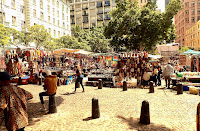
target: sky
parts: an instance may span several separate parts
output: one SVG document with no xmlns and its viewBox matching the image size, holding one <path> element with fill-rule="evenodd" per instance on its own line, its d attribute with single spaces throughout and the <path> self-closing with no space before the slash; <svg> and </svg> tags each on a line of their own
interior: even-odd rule
<svg viewBox="0 0 200 131">
<path fill-rule="evenodd" d="M 161 12 L 164 12 L 165 10 L 165 0 L 157 0 L 158 9 L 161 9 Z"/>
</svg>

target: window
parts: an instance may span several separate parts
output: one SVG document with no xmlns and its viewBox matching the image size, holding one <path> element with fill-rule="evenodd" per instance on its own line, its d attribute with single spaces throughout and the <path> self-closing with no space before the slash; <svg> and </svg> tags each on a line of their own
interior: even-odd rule
<svg viewBox="0 0 200 131">
<path fill-rule="evenodd" d="M 47 0 L 48 3 L 50 3 L 50 0 Z"/>
<path fill-rule="evenodd" d="M 62 15 L 62 19 L 64 20 L 65 19 L 64 16 L 64 12 Z"/>
<path fill-rule="evenodd" d="M 110 6 L 110 1 L 105 1 L 105 6 Z"/>
<path fill-rule="evenodd" d="M 198 5 L 200 5 L 200 1 L 198 1 Z"/>
<path fill-rule="evenodd" d="M 57 17 L 59 17 L 59 11 L 57 11 Z"/>
<path fill-rule="evenodd" d="M 15 26 L 16 26 L 16 17 L 14 16 L 12 16 L 12 25 Z"/>
<path fill-rule="evenodd" d="M 21 13 L 24 13 L 24 7 L 25 6 L 21 5 Z"/>
<path fill-rule="evenodd" d="M 48 5 L 47 9 L 48 7 L 48 13 L 50 13 L 50 6 Z"/>
<path fill-rule="evenodd" d="M 55 26 L 55 18 L 53 18 L 53 23 Z"/>
<path fill-rule="evenodd" d="M 50 24 L 50 16 L 48 16 L 48 21 Z"/>
<path fill-rule="evenodd" d="M 0 19 L 1 23 L 3 21 L 5 21 L 5 13 L 2 14 L 2 12 L 0 12 Z"/>
<path fill-rule="evenodd" d="M 37 10 L 33 9 L 33 15 L 36 19 L 36 11 Z"/>
<path fill-rule="evenodd" d="M 74 3 L 74 0 L 70 0 L 70 3 Z"/>
<path fill-rule="evenodd" d="M 195 22 L 195 17 L 192 17 L 191 21 L 192 19 L 192 22 Z"/>
<path fill-rule="evenodd" d="M 94 1 L 93 3 L 89 3 L 90 8 L 91 6 L 95 6 L 95 5 Z"/>
<path fill-rule="evenodd" d="M 188 17 L 187 19 L 186 17 L 185 20 L 188 24 L 189 20 Z"/>
<path fill-rule="evenodd" d="M 60 23 L 58 19 L 58 26 L 60 26 Z"/>
<path fill-rule="evenodd" d="M 52 0 L 52 5 L 56 4 L 55 3 L 55 0 Z"/>
<path fill-rule="evenodd" d="M 189 3 L 188 1 L 186 4 L 185 2 L 185 6 L 188 7 Z"/>
<path fill-rule="evenodd" d="M 36 5 L 36 0 L 33 0 L 33 5 Z"/>
<path fill-rule="evenodd" d="M 68 15 L 68 8 L 66 6 L 66 12 Z"/>
<path fill-rule="evenodd" d="M 80 2 L 80 0 L 75 0 L 75 2 Z"/>
<path fill-rule="evenodd" d="M 53 16 L 55 16 L 55 9 L 53 7 Z"/>
<path fill-rule="evenodd" d="M 191 1 L 191 6 L 194 6 L 195 4 L 194 0 L 192 3 Z"/>
<path fill-rule="evenodd" d="M 40 8 L 43 9 L 43 0 L 40 0 Z"/>
<path fill-rule="evenodd" d="M 60 37 L 60 31 L 58 31 L 58 37 Z"/>
<path fill-rule="evenodd" d="M 44 15 L 42 11 L 40 14 L 41 21 L 42 20 L 44 20 Z"/>
<path fill-rule="evenodd" d="M 189 10 L 187 10 L 186 9 L 185 14 L 189 14 Z"/>
<path fill-rule="evenodd" d="M 63 21 L 63 28 L 65 28 L 65 23 Z"/>
<path fill-rule="evenodd" d="M 59 8 L 59 1 L 57 1 L 57 8 Z"/>
<path fill-rule="evenodd" d="M 198 22 L 200 20 L 200 16 L 198 16 Z"/>
<path fill-rule="evenodd" d="M 51 35 L 51 28 L 49 28 L 49 32 Z"/>
<path fill-rule="evenodd" d="M 15 0 L 12 0 L 11 3 L 11 7 L 15 9 Z"/>
<path fill-rule="evenodd" d="M 195 10 L 193 8 L 192 10 L 192 14 L 195 14 Z"/>
<path fill-rule="evenodd" d="M 77 8 L 81 8 L 81 5 L 79 4 L 74 6 Z"/>
<path fill-rule="evenodd" d="M 64 11 L 64 5 L 62 5 L 62 11 Z"/>
<path fill-rule="evenodd" d="M 54 30 L 54 37 L 56 37 L 56 30 Z"/>
<path fill-rule="evenodd" d="M 142 2 L 142 0 L 141 0 L 141 4 Z"/>
<path fill-rule="evenodd" d="M 197 13 L 200 13 L 200 8 L 198 8 L 197 11 Z"/>
<path fill-rule="evenodd" d="M 66 21 L 68 22 L 69 21 L 69 17 L 67 15 Z"/>
</svg>

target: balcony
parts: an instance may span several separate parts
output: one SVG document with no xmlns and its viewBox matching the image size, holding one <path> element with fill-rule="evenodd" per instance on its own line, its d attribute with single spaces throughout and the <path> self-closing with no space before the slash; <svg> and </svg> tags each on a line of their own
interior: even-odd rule
<svg viewBox="0 0 200 131">
<path fill-rule="evenodd" d="M 83 27 L 83 29 L 89 29 L 89 27 Z"/>
<path fill-rule="evenodd" d="M 71 24 L 75 24 L 75 22 L 71 22 Z"/>
<path fill-rule="evenodd" d="M 102 6 L 104 5 L 101 4 L 97 5 L 97 8 L 104 7 Z"/>
<path fill-rule="evenodd" d="M 112 18 L 108 17 L 106 18 L 103 19 L 105 20 L 110 20 Z"/>
<path fill-rule="evenodd" d="M 74 15 L 70 15 L 70 17 L 74 17 Z"/>
<path fill-rule="evenodd" d="M 97 21 L 103 21 L 103 18 L 98 18 Z"/>
<path fill-rule="evenodd" d="M 70 9 L 70 11 L 74 11 L 74 9 Z"/>
<path fill-rule="evenodd" d="M 87 7 L 83 7 L 82 10 L 87 10 L 89 8 Z"/>
<path fill-rule="evenodd" d="M 107 14 L 111 11 L 105 11 L 104 14 Z"/>
<path fill-rule="evenodd" d="M 81 15 L 83 16 L 88 16 L 88 13 L 84 13 L 84 14 Z"/>
<path fill-rule="evenodd" d="M 97 14 L 103 14 L 103 11 L 98 11 Z"/>
<path fill-rule="evenodd" d="M 88 23 L 88 20 L 83 20 L 83 23 Z"/>
<path fill-rule="evenodd" d="M 109 6 L 111 5 L 109 4 L 105 4 L 104 7 Z"/>
</svg>

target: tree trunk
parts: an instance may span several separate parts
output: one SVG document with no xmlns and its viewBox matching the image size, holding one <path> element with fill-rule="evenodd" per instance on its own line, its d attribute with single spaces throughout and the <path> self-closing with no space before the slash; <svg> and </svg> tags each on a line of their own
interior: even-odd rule
<svg viewBox="0 0 200 131">
<path fill-rule="evenodd" d="M 140 42 L 139 45 L 139 51 L 142 51 L 142 42 Z"/>
</svg>

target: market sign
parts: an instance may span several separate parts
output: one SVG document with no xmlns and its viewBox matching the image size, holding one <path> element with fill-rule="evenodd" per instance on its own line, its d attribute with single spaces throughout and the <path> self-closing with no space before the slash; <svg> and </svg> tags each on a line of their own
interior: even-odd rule
<svg viewBox="0 0 200 131">
<path fill-rule="evenodd" d="M 181 65 L 185 66 L 186 64 L 186 55 L 180 55 L 180 65 Z"/>
</svg>

